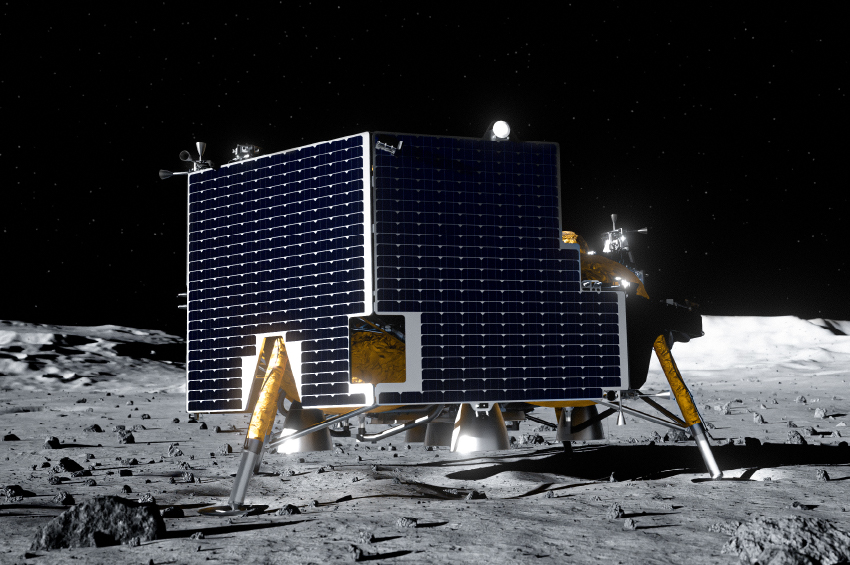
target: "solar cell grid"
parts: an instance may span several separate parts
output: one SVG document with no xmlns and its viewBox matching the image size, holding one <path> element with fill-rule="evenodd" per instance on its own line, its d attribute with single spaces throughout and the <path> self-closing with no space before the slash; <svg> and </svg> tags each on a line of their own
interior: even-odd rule
<svg viewBox="0 0 850 565">
<path fill-rule="evenodd" d="M 303 340 L 305 354 L 302 366 L 304 380 L 347 382 L 348 315 L 366 311 L 364 202 L 366 198 L 364 136 L 360 135 L 245 161 L 189 176 L 190 225 L 188 410 L 193 411 L 221 411 L 244 410 L 248 392 L 242 385 L 244 374 L 256 352 L 256 334 L 278 332 L 293 340 Z M 304 390 L 304 394 L 333 392 L 339 400 L 347 391 L 338 385 Z"/>
<path fill-rule="evenodd" d="M 379 385 L 379 400 L 384 403 L 570 399 L 601 397 L 602 387 L 619 388 L 621 367 L 618 298 L 612 293 L 580 293 L 580 266 L 576 250 L 560 248 L 558 153 L 556 144 L 504 142 L 392 134 L 404 147 L 395 155 L 374 151 L 376 274 L 376 312 L 421 312 L 422 391 L 391 391 L 392 386 Z M 581 333 L 592 319 L 596 333 Z"/>
<path fill-rule="evenodd" d="M 405 383 L 378 385 L 378 402 L 392 403 L 454 402 L 599 398 L 603 389 L 623 386 L 622 297 L 612 292 L 581 292 L 579 256 L 574 247 L 560 245 L 558 147 L 550 143 L 494 142 L 472 139 L 378 133 L 353 136 L 236 163 L 189 175 L 189 411 L 244 411 L 257 354 L 257 335 L 284 335 L 305 406 L 364 404 L 367 398 L 350 385 L 349 317 L 369 313 L 404 314 L 408 330 L 407 373 Z M 374 149 L 381 138 L 392 147 L 404 142 L 395 155 Z"/>
</svg>

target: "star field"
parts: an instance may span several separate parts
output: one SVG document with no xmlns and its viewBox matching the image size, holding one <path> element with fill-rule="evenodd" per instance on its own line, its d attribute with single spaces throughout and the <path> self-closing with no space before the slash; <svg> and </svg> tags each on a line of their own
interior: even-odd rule
<svg viewBox="0 0 850 565">
<path fill-rule="evenodd" d="M 519 140 L 556 141 L 561 147 L 561 200 L 571 202 L 561 227 L 582 234 L 596 252 L 615 212 L 618 228 L 651 230 L 630 240 L 635 259 L 648 273 L 647 288 L 652 298 L 687 298 L 700 304 L 704 314 L 850 318 L 842 277 L 850 267 L 841 249 L 841 227 L 848 219 L 847 176 L 842 162 L 846 119 L 847 38 L 839 24 L 848 14 L 842 5 L 747 7 L 713 5 L 569 4 L 556 15 L 541 7 L 495 12 L 396 4 L 354 5 L 280 2 L 199 10 L 165 1 L 125 12 L 71 7 L 35 13 L 32 8 L 3 5 L 4 39 L 20 49 L 4 63 L 0 109 L 5 123 L 0 162 L 6 174 L 0 238 L 8 300 L 0 307 L 0 317 L 48 323 L 121 324 L 185 331 L 185 313 L 177 308 L 186 277 L 186 183 L 182 177 L 159 181 L 158 169 L 185 170 L 176 155 L 199 140 L 208 143 L 205 158 L 223 164 L 237 143 L 253 143 L 268 153 L 365 131 L 385 130 L 423 134 L 480 137 L 492 120 L 506 119 Z"/>
</svg>

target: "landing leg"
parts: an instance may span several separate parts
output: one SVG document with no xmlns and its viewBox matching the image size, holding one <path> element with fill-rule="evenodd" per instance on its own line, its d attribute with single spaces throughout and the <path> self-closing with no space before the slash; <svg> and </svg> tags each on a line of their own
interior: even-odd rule
<svg viewBox="0 0 850 565">
<path fill-rule="evenodd" d="M 712 479 L 719 479 L 723 476 L 714 458 L 709 445 L 704 425 L 701 420 L 700 414 L 691 394 L 679 371 L 668 347 L 664 335 L 659 335 L 654 344 L 654 349 L 673 393 L 681 411 L 684 419 L 696 441 Z"/>
<path fill-rule="evenodd" d="M 250 421 L 244 444 L 241 458 L 228 503 L 230 507 L 214 507 L 198 510 L 201 514 L 222 516 L 243 514 L 250 509 L 243 506 L 248 485 L 252 476 L 258 469 L 262 459 L 264 445 L 268 440 L 273 427 L 285 372 L 290 368 L 283 339 L 277 338 L 272 359 Z"/>
</svg>

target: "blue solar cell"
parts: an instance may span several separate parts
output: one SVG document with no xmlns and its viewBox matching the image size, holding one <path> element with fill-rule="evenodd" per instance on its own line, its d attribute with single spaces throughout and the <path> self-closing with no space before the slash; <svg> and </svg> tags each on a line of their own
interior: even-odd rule
<svg viewBox="0 0 850 565">
<path fill-rule="evenodd" d="M 360 135 L 262 157 L 189 176 L 189 356 L 188 379 L 191 384 L 188 402 L 189 410 L 208 411 L 243 410 L 247 391 L 241 390 L 243 358 L 256 357 L 256 333 L 280 333 L 291 341 L 303 340 L 300 363 L 305 382 L 328 383 L 333 389 L 321 389 L 321 397 L 342 398 L 349 391 L 338 386 L 348 381 L 348 313 L 366 312 L 364 244 L 364 141 Z"/>
<path fill-rule="evenodd" d="M 558 148 L 555 144 L 507 142 L 392 134 L 404 147 L 395 156 L 374 150 L 376 312 L 421 312 L 423 392 L 380 393 L 380 402 L 421 402 L 443 393 L 445 402 L 582 398 L 585 393 L 601 394 L 600 386 L 618 388 L 620 323 L 616 295 L 580 293 L 580 265 L 577 251 L 560 249 Z M 606 366 L 616 370 L 617 375 L 597 376 Z M 579 376 L 599 380 L 586 384 Z"/>
<path fill-rule="evenodd" d="M 189 405 L 197 409 L 240 410 L 247 393 L 237 387 L 243 360 L 256 355 L 256 333 L 280 333 L 289 341 L 300 341 L 301 396 L 305 406 L 366 402 L 362 394 L 349 394 L 348 315 L 367 313 L 421 313 L 421 350 L 407 353 L 421 358 L 423 389 L 380 393 L 379 403 L 406 403 L 587 398 L 620 385 L 622 319 L 615 293 L 581 293 L 579 252 L 560 248 L 558 146 L 550 143 L 493 142 L 474 139 L 388 134 L 404 146 L 394 154 L 374 149 L 378 133 L 367 149 L 363 136 L 351 136 L 190 175 Z M 371 170 L 373 201 L 365 202 L 364 174 Z M 376 275 L 374 298 L 365 281 Z"/>
</svg>

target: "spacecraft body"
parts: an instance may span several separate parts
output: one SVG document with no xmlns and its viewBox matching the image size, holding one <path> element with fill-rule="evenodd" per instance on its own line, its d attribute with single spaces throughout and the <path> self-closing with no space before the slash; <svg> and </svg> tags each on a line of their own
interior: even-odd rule
<svg viewBox="0 0 850 565">
<path fill-rule="evenodd" d="M 581 213 L 560 200 L 559 144 L 368 132 L 244 160 L 189 174 L 188 365 L 188 412 L 252 412 L 267 371 L 275 339 L 284 343 L 292 376 L 283 392 L 306 408 L 340 412 L 360 406 L 403 407 L 412 405 L 515 402 L 557 407 L 616 395 L 644 384 L 653 341 L 662 331 L 663 308 L 650 301 L 641 281 L 627 268 L 604 257 L 585 254 L 580 239 L 562 230 L 560 216 Z M 634 282 L 628 291 L 621 280 Z"/>
<path fill-rule="evenodd" d="M 555 408 L 559 440 L 602 439 L 600 421 L 613 413 L 628 414 L 692 434 L 713 478 L 723 476 L 712 456 L 700 414 L 669 352 L 674 342 L 702 336 L 701 319 L 690 307 L 649 299 L 641 273 L 625 262 L 589 253 L 582 237 L 562 229 L 561 218 L 582 213 L 561 200 L 558 143 L 367 132 L 265 155 L 236 160 L 217 169 L 200 165 L 188 174 L 188 286 L 187 411 L 194 413 L 252 412 L 228 512 L 240 512 L 250 477 L 258 469 L 264 452 L 275 448 L 289 452 L 331 449 L 329 428 L 359 419 L 358 441 L 377 441 L 407 431 L 407 440 L 471 451 L 509 448 L 505 423 L 539 419 L 528 414 L 539 406 Z M 651 352 L 656 353 L 683 415 L 681 419 L 638 390 L 645 383 Z M 623 404 L 638 397 L 666 416 L 666 421 Z M 365 434 L 365 416 L 396 426 L 376 434 Z M 279 439 L 270 440 L 277 411 L 287 416 Z"/>
</svg>

